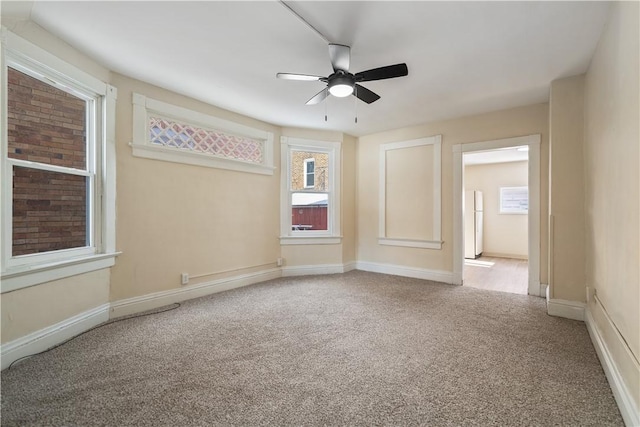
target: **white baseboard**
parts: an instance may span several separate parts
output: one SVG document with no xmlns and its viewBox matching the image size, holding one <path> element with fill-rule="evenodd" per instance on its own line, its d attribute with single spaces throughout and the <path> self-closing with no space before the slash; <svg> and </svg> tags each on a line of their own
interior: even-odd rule
<svg viewBox="0 0 640 427">
<path fill-rule="evenodd" d="M 640 409 L 628 387 L 637 387 L 640 376 L 640 367 L 624 339 L 618 331 L 615 325 L 597 300 L 594 304 L 589 304 L 585 313 L 585 321 L 588 331 L 614 395 L 624 421 L 627 426 L 640 426 Z M 598 325 L 591 310 L 591 306 L 595 310 L 601 310 L 599 318 L 604 320 L 604 324 Z M 634 372 L 635 378 L 624 378 L 620 371 Z M 606 336 L 612 338 L 613 342 L 607 343 Z M 615 359 L 614 354 L 618 355 L 619 360 Z M 617 350 L 611 349 L 613 345 Z"/>
<path fill-rule="evenodd" d="M 109 304 L 104 304 L 95 308 L 76 315 L 58 323 L 34 332 L 2 345 L 0 350 L 1 358 L 1 369 L 5 369 L 12 363 L 20 358 L 42 352 L 99 324 L 109 320 Z"/>
<path fill-rule="evenodd" d="M 116 301 L 111 304 L 110 318 L 118 317 L 132 314 L 207 295 L 253 284 L 282 277 L 282 272 L 280 268 L 275 268 L 268 270 L 220 279 L 207 282 L 196 285 L 179 288 Z"/>
<path fill-rule="evenodd" d="M 545 290 L 547 305 L 547 311 L 549 315 L 553 316 L 566 318 L 575 320 L 584 321 L 586 304 L 581 302 L 558 299 L 550 299 L 550 288 L 547 286 Z"/>
<path fill-rule="evenodd" d="M 462 285 L 463 283 L 463 273 L 461 272 L 454 272 L 452 275 L 452 284 L 457 285 Z"/>
<path fill-rule="evenodd" d="M 547 284 L 543 284 L 541 283 L 540 282 L 539 287 L 540 285 L 539 296 L 544 297 L 546 297 L 548 294 L 548 288 L 549 288 Z"/>
<path fill-rule="evenodd" d="M 282 276 L 285 277 L 312 275 L 337 274 L 346 272 L 355 269 L 355 262 L 351 262 L 346 264 L 324 264 L 312 265 L 290 266 L 282 267 Z"/>
<path fill-rule="evenodd" d="M 547 311 L 549 315 L 553 316 L 566 318 L 575 320 L 584 321 L 585 311 L 585 304 L 580 302 L 557 299 L 547 299 Z"/>
<path fill-rule="evenodd" d="M 357 269 L 357 263 L 356 261 L 352 261 L 344 264 L 344 271 L 345 273 Z"/>
<path fill-rule="evenodd" d="M 500 253 L 486 252 L 486 251 L 482 253 L 482 256 L 491 257 L 502 258 L 513 259 L 524 260 L 528 260 L 528 255 L 526 254 L 516 254 Z"/>
<path fill-rule="evenodd" d="M 450 284 L 454 284 L 454 275 L 452 272 L 436 270 L 432 270 L 391 264 L 387 264 L 361 261 L 356 261 L 356 268 L 359 270 L 408 277 L 434 281 Z"/>
</svg>

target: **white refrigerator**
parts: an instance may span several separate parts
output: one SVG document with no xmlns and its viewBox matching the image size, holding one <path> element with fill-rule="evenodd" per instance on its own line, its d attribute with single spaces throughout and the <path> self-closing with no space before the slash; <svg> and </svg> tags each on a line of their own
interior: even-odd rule
<svg viewBox="0 0 640 427">
<path fill-rule="evenodd" d="M 464 254 L 465 258 L 474 259 L 479 257 L 483 251 L 483 196 L 481 191 L 465 190 L 464 209 L 464 221 L 465 249 Z"/>
</svg>

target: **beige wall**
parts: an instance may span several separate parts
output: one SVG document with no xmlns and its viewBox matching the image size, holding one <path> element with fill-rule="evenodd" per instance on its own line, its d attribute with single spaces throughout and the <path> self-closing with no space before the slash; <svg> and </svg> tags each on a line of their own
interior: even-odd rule
<svg viewBox="0 0 640 427">
<path fill-rule="evenodd" d="M 341 179 L 342 183 L 341 202 L 342 218 L 341 216 L 342 233 L 343 237 L 342 242 L 342 263 L 348 263 L 356 261 L 356 193 L 357 189 L 356 176 L 356 154 L 357 138 L 348 135 L 344 135 L 342 147 L 342 175 Z"/>
<path fill-rule="evenodd" d="M 500 163 L 464 166 L 464 182 L 465 190 L 479 190 L 483 192 L 483 198 L 484 238 L 483 242 L 484 254 L 488 256 L 499 256 L 524 259 L 528 259 L 528 215 L 516 214 L 500 214 L 500 187 L 528 186 L 528 162 L 524 161 Z"/>
<path fill-rule="evenodd" d="M 453 248 L 452 244 L 453 232 L 453 161 L 452 148 L 455 144 L 476 142 L 536 134 L 541 134 L 541 218 L 547 218 L 548 156 L 548 104 L 538 104 L 479 115 L 425 124 L 361 137 L 358 143 L 357 171 L 358 169 L 357 224 L 358 260 L 434 270 L 453 271 Z M 379 150 L 380 144 L 409 140 L 436 135 L 442 134 L 442 237 L 444 244 L 441 250 L 410 248 L 378 245 L 378 206 Z M 541 225 L 541 281 L 546 284 L 547 276 L 547 227 L 544 220 Z M 408 202 L 404 209 L 410 209 L 412 203 Z"/>
<path fill-rule="evenodd" d="M 433 168 L 435 153 L 434 145 L 423 145 L 391 150 L 385 150 L 384 157 L 385 168 L 384 185 L 384 215 L 385 219 L 384 230 L 385 237 L 393 239 L 434 240 L 435 233 L 434 226 L 434 177 Z"/>
<path fill-rule="evenodd" d="M 3 344 L 60 322 L 79 314 L 108 303 L 110 275 L 109 269 L 103 269 L 88 273 L 17 290 L 0 295 L 1 329 L 1 340 Z"/>
<path fill-rule="evenodd" d="M 550 217 L 550 271 L 549 276 L 550 294 L 552 298 L 576 301 L 585 301 L 584 262 L 584 211 L 583 148 L 584 99 L 583 95 L 584 75 L 552 81 L 550 96 L 549 119 L 550 133 L 549 151 L 550 199 L 549 203 Z"/>
<path fill-rule="evenodd" d="M 185 272 L 192 276 L 203 276 L 189 281 L 191 285 L 213 280 L 226 275 L 230 269 L 237 274 L 246 273 L 258 266 L 275 268 L 280 253 L 279 240 L 279 204 L 280 190 L 279 163 L 280 135 L 277 127 L 254 120 L 196 101 L 115 73 L 111 83 L 118 88 L 116 128 L 117 162 L 117 249 L 122 252 L 112 270 L 111 297 L 113 301 L 181 287 L 180 274 Z M 272 176 L 232 171 L 134 157 L 128 144 L 132 139 L 132 92 L 140 93 L 151 98 L 274 133 L 274 157 L 277 169 Z"/>
<path fill-rule="evenodd" d="M 635 362 L 622 351 L 613 355 L 619 366 L 638 407 L 640 407 L 640 374 L 637 363 L 640 356 L 640 206 L 640 176 L 639 87 L 640 63 L 639 2 L 617 2 L 612 4 L 610 17 L 585 78 L 585 103 L 584 188 L 586 245 L 586 285 L 596 290 L 598 299 L 591 299 L 589 307 L 596 312 L 595 319 L 601 329 L 606 330 L 607 314 L 635 357 Z M 614 334 L 605 338 L 610 348 L 615 348 Z"/>
</svg>

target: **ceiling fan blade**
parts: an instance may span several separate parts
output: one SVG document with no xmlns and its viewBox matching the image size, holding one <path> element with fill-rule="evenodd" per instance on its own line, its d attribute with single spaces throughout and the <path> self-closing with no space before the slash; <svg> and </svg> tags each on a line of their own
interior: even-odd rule
<svg viewBox="0 0 640 427">
<path fill-rule="evenodd" d="M 337 44 L 329 44 L 329 54 L 332 66 L 335 71 L 341 70 L 347 72 L 349 71 L 350 61 L 350 47 L 348 46 Z"/>
<path fill-rule="evenodd" d="M 406 63 L 401 63 L 403 64 L 398 64 L 382 67 L 361 72 L 355 74 L 355 78 L 357 82 L 362 82 L 387 79 L 397 77 L 408 76 L 408 69 Z"/>
<path fill-rule="evenodd" d="M 277 73 L 276 76 L 278 78 L 288 80 L 312 81 L 317 81 L 323 79 L 324 79 L 324 77 L 318 76 L 299 74 L 291 73 Z"/>
<path fill-rule="evenodd" d="M 380 98 L 380 96 L 368 89 L 358 84 L 355 85 L 354 95 L 359 99 L 369 104 L 374 102 Z"/>
<path fill-rule="evenodd" d="M 323 101 L 328 95 L 328 89 L 326 88 L 321 91 L 312 97 L 310 100 L 306 102 L 306 105 L 314 105 L 319 103 Z"/>
</svg>

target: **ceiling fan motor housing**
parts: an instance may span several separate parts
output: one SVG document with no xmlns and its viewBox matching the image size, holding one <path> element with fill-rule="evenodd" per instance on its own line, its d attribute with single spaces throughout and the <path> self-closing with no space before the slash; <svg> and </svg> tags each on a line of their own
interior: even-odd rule
<svg viewBox="0 0 640 427">
<path fill-rule="evenodd" d="M 342 70 L 338 70 L 328 78 L 328 89 L 331 94 L 337 97 L 345 97 L 350 95 L 354 92 L 355 80 L 354 75 L 347 73 Z"/>
</svg>

